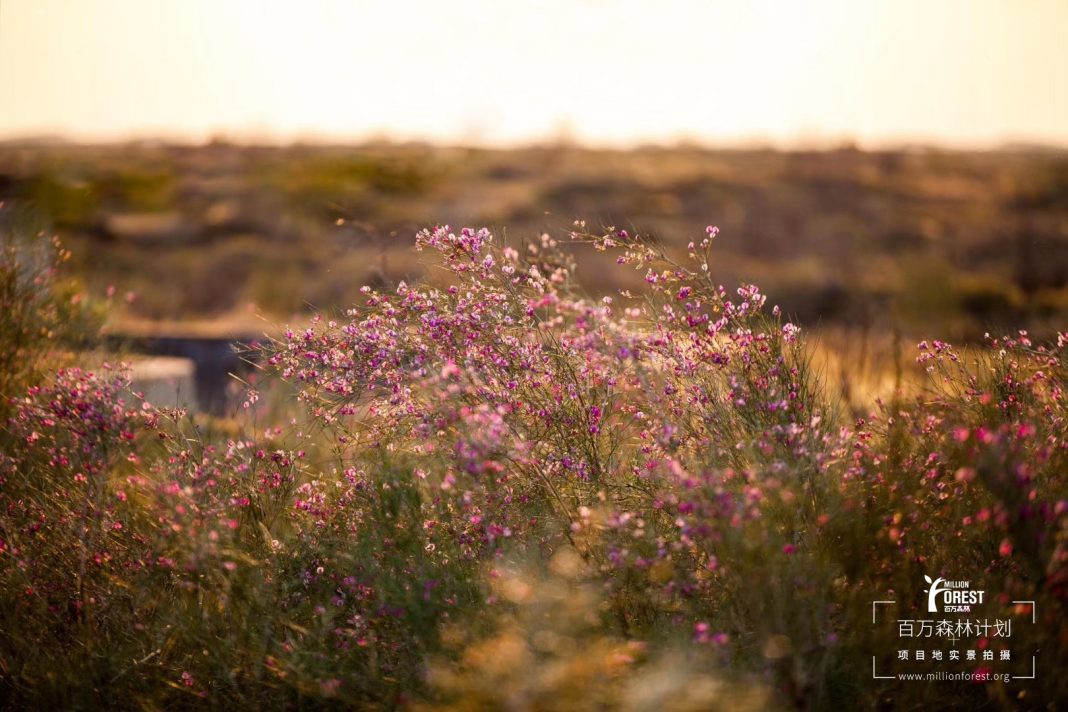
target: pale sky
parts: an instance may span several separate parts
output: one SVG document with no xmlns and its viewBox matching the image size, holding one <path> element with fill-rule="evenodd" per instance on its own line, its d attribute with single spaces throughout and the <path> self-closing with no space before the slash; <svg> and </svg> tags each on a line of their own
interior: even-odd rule
<svg viewBox="0 0 1068 712">
<path fill-rule="evenodd" d="M 855 140 L 866 147 L 916 141 L 967 147 L 1022 141 L 1068 145 L 1068 0 L 302 0 L 0 0 L 0 139 L 45 134 L 92 141 L 157 137 L 198 142 L 216 136 L 247 141 L 310 139 L 351 141 L 374 137 L 509 144 L 561 137 L 605 146 L 690 139 L 719 145 L 739 141 L 793 145 Z"/>
</svg>

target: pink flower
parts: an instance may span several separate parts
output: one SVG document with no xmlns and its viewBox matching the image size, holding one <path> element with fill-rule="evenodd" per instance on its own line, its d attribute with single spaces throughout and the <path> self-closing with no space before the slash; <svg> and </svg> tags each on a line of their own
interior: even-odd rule
<svg viewBox="0 0 1068 712">
<path fill-rule="evenodd" d="M 323 697 L 330 698 L 336 697 L 342 685 L 342 681 L 336 678 L 332 678 L 321 682 L 320 683 L 320 692 Z"/>
</svg>

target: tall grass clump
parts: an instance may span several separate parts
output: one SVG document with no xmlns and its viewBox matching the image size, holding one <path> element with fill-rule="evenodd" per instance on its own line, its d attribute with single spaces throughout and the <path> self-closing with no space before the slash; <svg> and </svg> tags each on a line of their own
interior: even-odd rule
<svg viewBox="0 0 1068 712">
<path fill-rule="evenodd" d="M 578 224 L 568 237 L 501 246 L 488 230 L 425 229 L 415 241 L 440 269 L 431 282 L 364 290 L 359 304 L 271 338 L 258 354 L 262 372 L 242 411 L 245 433 L 215 442 L 186 414 L 158 409 L 130 394 L 120 370 L 60 370 L 10 401 L 2 466 L 0 690 L 15 703 L 70 707 L 232 705 L 549 709 L 829 709 L 978 705 L 1052 707 L 1068 695 L 1053 669 L 1065 650 L 1066 542 L 1064 339 L 1038 346 L 1025 333 L 962 351 L 938 341 L 919 345 L 928 380 L 918 397 L 897 396 L 854 422 L 825 394 L 800 331 L 751 284 L 729 291 L 714 281 L 713 226 L 677 259 L 649 241 L 615 229 L 591 234 Z M 987 617 L 1014 618 L 1014 675 L 1035 650 L 1041 675 L 1029 681 L 920 682 L 873 677 L 873 669 L 891 670 L 900 642 L 894 618 L 917 618 L 926 576 L 971 580 L 989 593 Z M 644 288 L 593 301 L 576 286 L 575 246 L 613 253 L 621 269 L 637 269 Z M 899 604 L 886 625 L 873 621 L 873 600 Z M 981 658 L 961 668 L 983 674 L 1002 670 Z M 263 405 L 287 400 L 282 413 Z M 987 637 L 981 650 L 1005 644 Z"/>
<path fill-rule="evenodd" d="M 58 271 L 71 255 L 56 238 L 34 233 L 0 203 L 0 395 L 4 400 L 16 396 L 28 385 L 37 382 L 49 369 L 57 367 L 57 358 L 63 351 L 83 347 L 91 342 L 100 323 L 100 314 L 73 283 L 62 279 Z"/>
</svg>

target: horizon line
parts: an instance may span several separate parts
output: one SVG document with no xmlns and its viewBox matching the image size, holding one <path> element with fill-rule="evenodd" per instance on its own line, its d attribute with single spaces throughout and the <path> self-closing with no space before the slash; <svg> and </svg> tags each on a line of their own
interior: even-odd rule
<svg viewBox="0 0 1068 712">
<path fill-rule="evenodd" d="M 620 152 L 655 149 L 667 150 L 726 151 L 824 152 L 850 150 L 873 153 L 887 152 L 930 151 L 960 153 L 1037 152 L 1068 153 L 1068 143 L 1030 137 L 1004 137 L 982 141 L 949 141 L 929 136 L 904 136 L 870 140 L 850 136 L 800 137 L 785 139 L 758 136 L 712 139 L 683 135 L 670 137 L 627 140 L 594 140 L 568 135 L 552 135 L 518 140 L 489 140 L 474 138 L 441 139 L 424 136 L 370 132 L 346 136 L 324 132 L 295 132 L 283 134 L 259 131 L 234 131 L 220 130 L 202 135 L 197 132 L 176 132 L 156 131 L 132 132 L 125 136 L 79 135 L 68 132 L 48 131 L 0 134 L 0 147 L 70 146 L 75 147 L 115 147 L 145 145 L 192 148 L 226 145 L 247 148 L 278 148 L 297 147 L 334 148 L 372 146 L 417 146 L 494 151 L 514 151 L 564 148 L 595 151 Z"/>
</svg>

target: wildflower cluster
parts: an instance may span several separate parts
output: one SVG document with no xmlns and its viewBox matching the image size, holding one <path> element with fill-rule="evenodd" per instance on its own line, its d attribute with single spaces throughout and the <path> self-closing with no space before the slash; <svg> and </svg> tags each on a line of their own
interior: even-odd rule
<svg viewBox="0 0 1068 712">
<path fill-rule="evenodd" d="M 752 284 L 729 290 L 712 280 L 714 227 L 677 255 L 623 229 L 590 234 L 580 223 L 568 237 L 501 246 L 488 230 L 425 229 L 415 242 L 444 271 L 427 283 L 364 290 L 357 306 L 280 334 L 259 352 L 264 373 L 242 410 L 246 432 L 210 436 L 196 419 L 127 403 L 123 380 L 69 369 L 15 401 L 6 434 L 16 446 L 2 461 L 4 611 L 21 610 L 27 621 L 102 606 L 108 615 L 75 614 L 84 640 L 105 638 L 111 648 L 75 647 L 79 669 L 135 687 L 153 704 L 194 696 L 239 703 L 333 701 L 392 707 L 411 703 L 552 706 L 550 701 L 637 706 L 675 691 L 680 705 L 708 709 L 723 701 L 712 690 L 731 688 L 754 706 L 849 707 L 890 694 L 917 704 L 962 699 L 959 690 L 897 689 L 871 677 L 871 654 L 892 653 L 896 630 L 871 627 L 871 602 L 892 594 L 907 599 L 927 573 L 967 575 L 992 592 L 991 620 L 1011 618 L 1016 600 L 1036 601 L 1036 626 L 1013 625 L 1013 641 L 1059 654 L 1068 579 L 1068 489 L 1064 437 L 1065 340 L 1037 346 L 1026 333 L 961 350 L 939 341 L 919 344 L 919 360 L 928 381 L 916 399 L 899 394 L 860 420 L 848 420 L 824 394 L 800 331 Z M 643 289 L 591 300 L 577 288 L 575 252 L 593 247 L 639 275 Z M 288 425 L 257 430 L 267 389 L 295 401 L 282 416 Z M 18 633 L 42 646 L 71 637 L 63 616 L 51 628 Z M 1053 677 L 1031 689 L 1032 699 L 1057 700 L 1065 684 Z M 76 590 L 55 572 L 80 566 Z M 647 681 L 663 694 L 620 682 L 626 676 Z M 988 693 L 974 685 L 963 696 L 978 702 Z"/>
</svg>

